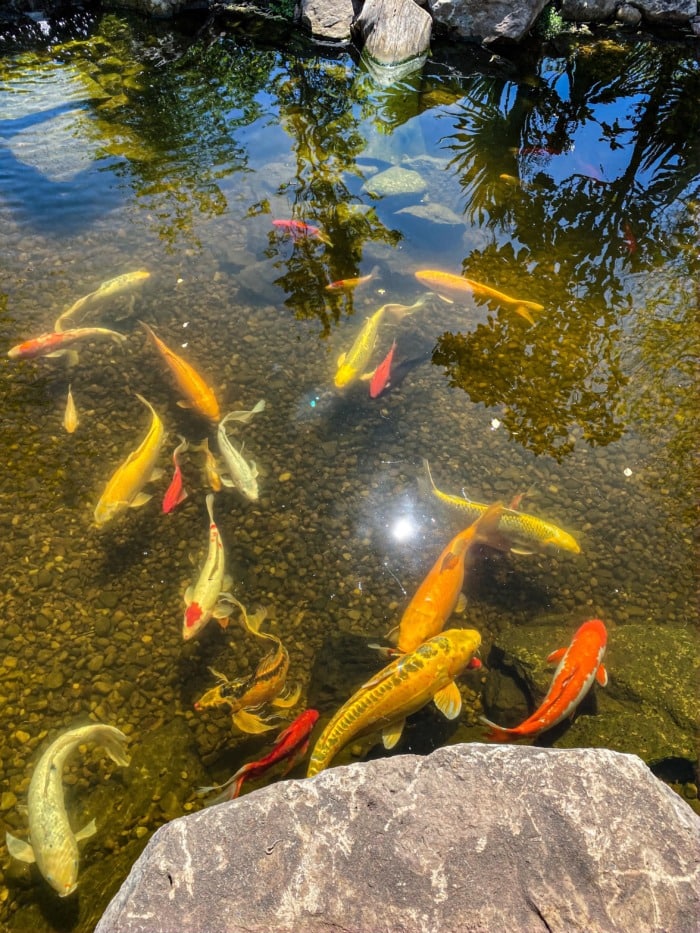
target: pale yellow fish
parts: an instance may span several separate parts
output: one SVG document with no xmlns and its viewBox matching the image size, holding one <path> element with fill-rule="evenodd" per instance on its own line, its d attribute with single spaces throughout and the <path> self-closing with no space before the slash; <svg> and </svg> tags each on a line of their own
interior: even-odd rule
<svg viewBox="0 0 700 933">
<path fill-rule="evenodd" d="M 69 308 L 60 315 L 56 321 L 54 329 L 57 333 L 63 329 L 63 323 L 79 312 L 85 312 L 108 299 L 130 292 L 140 286 L 151 276 L 147 270 L 135 270 L 137 271 L 122 274 L 104 282 L 95 290 L 80 298 Z"/>
<path fill-rule="evenodd" d="M 460 298 L 469 295 L 495 300 L 499 303 L 513 307 L 514 311 L 525 319 L 531 324 L 535 323 L 530 312 L 543 310 L 544 306 L 538 303 L 509 296 L 491 287 L 467 278 L 461 275 L 457 275 L 439 270 L 428 269 L 416 271 L 415 275 L 419 282 L 425 286 L 431 288 L 441 296 L 456 297 Z"/>
<path fill-rule="evenodd" d="M 79 423 L 79 420 L 72 392 L 72 386 L 69 385 L 67 398 L 63 422 L 65 430 L 71 434 L 75 431 Z"/>
<path fill-rule="evenodd" d="M 148 432 L 137 449 L 128 455 L 126 459 L 116 470 L 108 482 L 95 509 L 94 517 L 96 526 L 100 527 L 128 508 L 137 508 L 149 501 L 151 496 L 142 492 L 143 486 L 152 479 L 156 479 L 162 474 L 162 470 L 156 470 L 155 465 L 165 437 L 165 432 L 162 422 L 149 402 L 137 393 L 136 397 L 151 411 L 152 417 Z"/>
</svg>

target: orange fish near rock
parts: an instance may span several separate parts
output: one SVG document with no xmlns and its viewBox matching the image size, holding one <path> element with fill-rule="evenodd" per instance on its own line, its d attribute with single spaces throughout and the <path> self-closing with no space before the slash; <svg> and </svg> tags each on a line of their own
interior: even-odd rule
<svg viewBox="0 0 700 933">
<path fill-rule="evenodd" d="M 582 624 L 575 634 L 569 647 L 556 650 L 548 656 L 547 661 L 559 663 L 548 691 L 540 707 L 528 718 L 519 725 L 512 728 L 500 727 L 482 716 L 480 720 L 489 727 L 488 737 L 497 741 L 534 737 L 558 724 L 573 713 L 596 681 L 602 686 L 607 686 L 608 676 L 602 661 L 606 650 L 607 632 L 604 623 L 597 618 Z"/>
<path fill-rule="evenodd" d="M 391 347 L 385 358 L 378 366 L 371 378 L 369 389 L 369 394 L 372 399 L 377 398 L 383 393 L 390 383 L 393 360 L 397 344 L 396 339 L 394 339 Z"/>
<path fill-rule="evenodd" d="M 531 324 L 535 323 L 530 311 L 543 311 L 544 306 L 535 302 L 511 297 L 488 286 L 462 276 L 453 274 L 438 270 L 420 270 L 415 273 L 415 277 L 425 286 L 435 291 L 442 297 L 454 297 L 461 298 L 470 295 L 494 300 L 501 304 L 512 306 L 514 311 Z"/>
<path fill-rule="evenodd" d="M 220 409 L 219 404 L 213 391 L 200 374 L 188 363 L 168 347 L 154 332 L 146 323 L 140 322 L 147 335 L 158 351 L 173 375 L 177 384 L 185 399 L 179 403 L 181 407 L 194 409 L 200 415 L 213 422 L 218 422 L 220 418 Z"/>
</svg>

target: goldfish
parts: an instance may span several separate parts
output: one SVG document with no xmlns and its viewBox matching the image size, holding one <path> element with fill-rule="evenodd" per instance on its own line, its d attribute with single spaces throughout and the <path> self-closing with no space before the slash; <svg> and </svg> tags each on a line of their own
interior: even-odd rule
<svg viewBox="0 0 700 933">
<path fill-rule="evenodd" d="M 544 306 L 535 302 L 511 297 L 490 287 L 460 275 L 456 275 L 438 270 L 420 270 L 415 273 L 416 278 L 425 286 L 432 288 L 441 296 L 448 295 L 463 297 L 469 294 L 488 299 L 492 299 L 502 304 L 514 306 L 513 310 L 531 324 L 535 323 L 530 312 L 543 310 Z"/>
<path fill-rule="evenodd" d="M 281 229 L 290 234 L 294 240 L 300 239 L 304 237 L 313 237 L 330 246 L 332 245 L 331 241 L 327 235 L 318 227 L 301 221 L 291 219 L 287 220 L 283 219 L 276 219 L 271 222 L 276 228 Z"/>
<path fill-rule="evenodd" d="M 187 642 L 199 634 L 213 616 L 224 629 L 228 624 L 227 620 L 232 611 L 235 600 L 227 591 L 232 582 L 225 572 L 225 554 L 223 544 L 213 516 L 213 506 L 214 496 L 210 492 L 205 499 L 210 522 L 209 529 L 209 541 L 207 557 L 195 585 L 188 585 L 184 595 L 186 607 L 183 618 L 182 637 Z"/>
<path fill-rule="evenodd" d="M 371 272 L 363 276 L 343 278 L 330 283 L 325 286 L 325 290 L 330 291 L 349 291 L 353 290 L 359 286 L 370 281 L 375 277 L 377 269 L 376 268 Z"/>
<path fill-rule="evenodd" d="M 220 453 L 226 465 L 228 473 L 221 476 L 222 483 L 229 488 L 235 487 L 249 500 L 254 501 L 258 499 L 257 467 L 254 461 L 248 462 L 233 445 L 226 434 L 225 426 L 230 421 L 249 422 L 254 415 L 264 410 L 266 406 L 265 400 L 260 400 L 251 411 L 234 411 L 227 414 L 218 425 L 217 434 L 217 441 Z"/>
<path fill-rule="evenodd" d="M 187 451 L 189 445 L 186 439 L 180 436 L 180 444 L 175 447 L 173 454 L 174 473 L 170 484 L 164 496 L 162 506 L 162 511 L 167 514 L 171 512 L 174 508 L 188 497 L 188 493 L 184 489 L 181 469 L 178 456 Z"/>
<path fill-rule="evenodd" d="M 72 386 L 69 384 L 68 392 L 64 414 L 63 423 L 65 430 L 71 434 L 75 431 L 79 423 L 79 420 L 75 404 L 72 393 Z"/>
<path fill-rule="evenodd" d="M 266 610 L 261 609 L 251 617 L 238 601 L 234 600 L 242 611 L 244 627 L 259 638 L 271 640 L 276 646 L 260 661 L 253 675 L 232 680 L 210 667 L 211 672 L 220 682 L 204 694 L 194 705 L 196 711 L 223 705 L 230 707 L 233 723 L 241 731 L 252 734 L 258 734 L 275 728 L 275 724 L 270 722 L 255 711 L 266 705 L 278 708 L 291 708 L 298 702 L 301 692 L 299 685 L 290 690 L 285 690 L 290 658 L 280 639 L 271 634 L 261 632 L 260 627 L 266 616 Z"/>
<path fill-rule="evenodd" d="M 223 485 L 215 455 L 210 451 L 208 439 L 206 437 L 195 449 L 203 452 L 205 456 L 204 469 L 207 481 L 214 492 L 221 492 Z"/>
<path fill-rule="evenodd" d="M 623 221 L 622 227 L 623 229 L 623 238 L 627 252 L 632 255 L 637 251 L 638 247 L 637 241 L 631 227 L 627 221 Z"/>
<path fill-rule="evenodd" d="M 104 747 L 112 760 L 119 766 L 128 766 L 129 758 L 126 752 L 127 737 L 118 728 L 100 723 L 92 723 L 65 731 L 56 738 L 40 758 L 33 772 L 28 791 L 28 815 L 30 842 L 21 840 L 6 832 L 6 843 L 11 856 L 22 861 L 36 864 L 43 877 L 62 898 L 69 895 L 77 888 L 79 863 L 78 842 L 94 835 L 96 828 L 94 819 L 75 834 L 71 828 L 65 806 L 62 778 L 65 761 L 74 750 L 85 743 L 93 742 Z"/>
<path fill-rule="evenodd" d="M 116 470 L 108 482 L 97 504 L 94 514 L 95 523 L 99 528 L 128 508 L 137 508 L 147 503 L 153 497 L 142 492 L 143 486 L 150 481 L 157 479 L 162 475 L 162 470 L 154 468 L 164 440 L 165 434 L 162 422 L 149 402 L 140 395 L 135 396 L 151 411 L 152 419 L 147 434 L 137 449 L 128 455 L 126 459 Z"/>
<path fill-rule="evenodd" d="M 575 554 L 580 553 L 580 546 L 572 535 L 552 523 L 533 515 L 510 508 L 502 508 L 498 526 L 498 535 L 492 535 L 488 544 L 497 549 L 517 554 L 529 554 L 552 547 Z M 423 463 L 431 493 L 443 504 L 465 515 L 475 517 L 482 514 L 488 509 L 488 505 L 475 502 L 463 497 L 451 495 L 440 491 L 434 483 L 428 461 L 424 459 Z"/>
<path fill-rule="evenodd" d="M 462 596 L 465 572 L 465 559 L 468 551 L 479 542 L 488 543 L 498 527 L 503 507 L 499 502 L 491 506 L 474 522 L 455 536 L 444 549 L 416 592 L 403 614 L 397 629 L 396 651 L 403 653 L 412 651 L 429 638 L 439 633 L 457 606 Z"/>
<path fill-rule="evenodd" d="M 326 768 L 343 747 L 357 737 L 381 730 L 384 748 L 390 749 L 398 743 L 407 717 L 432 700 L 443 715 L 452 720 L 460 714 L 462 705 L 461 696 L 455 680 L 470 664 L 481 643 L 481 636 L 476 630 L 462 629 L 450 629 L 429 639 L 412 651 L 397 658 L 359 688 L 355 693 L 328 722 L 313 749 L 307 773 L 310 778 Z"/>
<path fill-rule="evenodd" d="M 607 632 L 604 623 L 598 618 L 583 623 L 574 635 L 570 647 L 557 649 L 548 656 L 547 662 L 559 662 L 554 674 L 552 682 L 540 707 L 529 717 L 518 726 L 511 728 L 500 727 L 484 717 L 480 717 L 482 722 L 490 728 L 488 737 L 500 741 L 538 736 L 572 715 L 596 681 L 603 687 L 607 685 L 608 675 L 602 663 L 606 648 Z"/>
<path fill-rule="evenodd" d="M 271 751 L 261 759 L 244 765 L 223 784 L 212 787 L 200 788 L 200 796 L 215 790 L 224 791 L 210 802 L 214 804 L 237 798 L 246 780 L 260 777 L 277 764 L 286 760 L 287 764 L 282 774 L 284 778 L 306 754 L 310 740 L 310 735 L 319 717 L 318 710 L 308 709 L 303 712 L 286 728 L 280 732 Z"/>
<path fill-rule="evenodd" d="M 391 347 L 386 356 L 373 373 L 369 387 L 369 394 L 371 398 L 376 398 L 384 392 L 390 383 L 393 360 L 397 344 L 395 338 L 392 343 Z"/>
<path fill-rule="evenodd" d="M 148 325 L 141 321 L 139 322 L 169 368 L 174 377 L 178 387 L 185 399 L 179 402 L 180 407 L 193 409 L 201 416 L 213 422 L 217 422 L 220 417 L 220 411 L 219 404 L 213 391 L 200 374 L 187 362 L 181 357 L 172 351 L 153 331 Z"/>
<path fill-rule="evenodd" d="M 425 303 L 427 298 L 423 297 L 410 306 L 394 303 L 384 304 L 365 320 L 350 349 L 340 355 L 337 361 L 337 369 L 334 379 L 335 388 L 343 388 L 359 379 L 371 378 L 371 374 L 364 375 L 364 371 L 375 347 L 379 327 L 386 313 L 391 313 L 399 319 L 419 308 Z"/>
<path fill-rule="evenodd" d="M 109 329 L 98 327 L 86 327 L 43 334 L 39 336 L 12 347 L 7 354 L 10 359 L 30 359 L 40 357 L 57 358 L 70 353 L 72 363 L 77 361 L 77 353 L 66 348 L 77 342 L 102 337 L 108 337 L 117 343 L 121 344 L 127 339 L 125 335 Z"/>
<path fill-rule="evenodd" d="M 147 270 L 138 270 L 130 273 L 125 273 L 104 282 L 95 290 L 79 299 L 57 318 L 54 327 L 55 331 L 61 331 L 65 320 L 73 316 L 79 311 L 86 311 L 93 306 L 113 297 L 130 292 L 141 285 L 151 276 Z"/>
</svg>

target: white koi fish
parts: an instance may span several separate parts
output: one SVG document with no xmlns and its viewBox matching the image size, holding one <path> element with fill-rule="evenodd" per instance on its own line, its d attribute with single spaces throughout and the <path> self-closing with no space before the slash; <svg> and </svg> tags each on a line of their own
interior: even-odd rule
<svg viewBox="0 0 700 933">
<path fill-rule="evenodd" d="M 217 441 L 220 453 L 226 465 L 228 476 L 222 475 L 221 480 L 224 485 L 229 488 L 236 488 L 252 502 L 258 499 L 257 467 L 254 461 L 248 462 L 233 445 L 226 434 L 225 425 L 230 421 L 248 422 L 256 414 L 264 410 L 266 405 L 265 400 L 260 400 L 251 411 L 236 411 L 228 413 L 218 425 L 217 434 Z"/>
<path fill-rule="evenodd" d="M 34 770 L 28 791 L 28 814 L 30 842 L 23 841 L 6 832 L 6 844 L 11 855 L 22 861 L 36 864 L 42 875 L 62 898 L 70 894 L 77 888 L 79 857 L 77 842 L 91 836 L 97 831 L 94 819 L 78 832 L 73 833 L 65 808 L 62 778 L 64 764 L 69 755 L 82 743 L 93 742 L 102 745 L 115 763 L 125 767 L 130 763 L 125 749 L 128 739 L 119 729 L 102 723 L 95 723 L 65 731 L 45 751 Z"/>
<path fill-rule="evenodd" d="M 60 332 L 63 328 L 64 322 L 73 317 L 79 312 L 85 312 L 95 306 L 108 299 L 131 292 L 141 285 L 151 276 L 147 270 L 138 270 L 133 272 L 125 273 L 104 282 L 95 290 L 77 300 L 74 304 L 58 317 L 54 326 L 55 331 Z"/>
<path fill-rule="evenodd" d="M 182 632 L 184 641 L 188 641 L 197 636 L 212 617 L 216 618 L 222 627 L 226 628 L 228 618 L 236 601 L 230 593 L 221 592 L 230 588 L 231 580 L 225 573 L 225 555 L 222 541 L 213 516 L 213 493 L 206 496 L 206 503 L 210 521 L 208 554 L 196 584 L 188 586 L 184 596 L 186 607 L 184 615 Z"/>
</svg>

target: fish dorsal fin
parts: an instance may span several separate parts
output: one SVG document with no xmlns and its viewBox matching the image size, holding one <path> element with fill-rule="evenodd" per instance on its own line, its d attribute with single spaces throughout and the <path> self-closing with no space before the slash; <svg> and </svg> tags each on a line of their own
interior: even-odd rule
<svg viewBox="0 0 700 933">
<path fill-rule="evenodd" d="M 396 746 L 400 739 L 405 725 L 405 719 L 402 719 L 386 727 L 382 731 L 382 740 L 384 748 L 388 750 L 392 749 Z"/>
<path fill-rule="evenodd" d="M 445 572 L 455 568 L 462 558 L 451 551 L 445 555 L 440 568 L 440 572 Z"/>
<path fill-rule="evenodd" d="M 600 686 L 604 687 L 607 686 L 609 680 L 607 671 L 604 665 L 601 664 L 598 668 L 596 675 L 596 680 Z"/>
<path fill-rule="evenodd" d="M 397 659 L 397 662 L 395 662 L 382 669 L 369 680 L 365 682 L 362 688 L 363 690 L 373 688 L 392 675 L 395 670 L 395 664 L 401 659 Z"/>
<path fill-rule="evenodd" d="M 28 863 L 33 863 L 36 861 L 34 851 L 31 845 L 28 841 L 21 840 L 7 832 L 6 835 L 6 845 L 11 856 L 21 861 Z"/>
<path fill-rule="evenodd" d="M 95 834 L 97 830 L 95 819 L 93 819 L 74 835 L 77 842 L 89 838 Z"/>
<path fill-rule="evenodd" d="M 437 692 L 433 699 L 435 704 L 438 709 L 447 719 L 452 720 L 457 718 L 461 712 L 462 704 L 462 699 L 459 690 L 453 680 L 448 685 Z"/>
<path fill-rule="evenodd" d="M 566 652 L 567 648 L 561 648 L 554 651 L 548 655 L 546 659 L 548 663 L 552 663 L 559 662 L 563 657 Z"/>
</svg>

